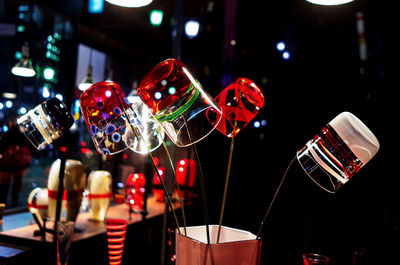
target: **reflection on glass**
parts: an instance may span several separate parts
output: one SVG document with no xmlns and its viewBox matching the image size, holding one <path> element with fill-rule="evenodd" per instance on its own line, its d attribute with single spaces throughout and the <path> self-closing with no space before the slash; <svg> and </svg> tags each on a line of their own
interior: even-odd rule
<svg viewBox="0 0 400 265">
<path fill-rule="evenodd" d="M 138 96 L 130 96 L 128 100 L 132 103 L 132 107 L 137 117 L 140 117 L 141 124 L 142 128 L 141 135 L 145 141 L 135 141 L 134 146 L 130 147 L 131 150 L 138 153 L 145 154 L 151 152 L 155 150 L 162 144 L 165 134 L 163 130 L 161 129 L 160 125 L 154 118 L 145 104 L 141 100 Z"/>
</svg>

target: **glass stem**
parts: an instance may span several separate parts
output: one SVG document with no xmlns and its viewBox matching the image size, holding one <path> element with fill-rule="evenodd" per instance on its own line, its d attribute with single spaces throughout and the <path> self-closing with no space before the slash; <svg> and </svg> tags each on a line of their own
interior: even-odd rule
<svg viewBox="0 0 400 265">
<path fill-rule="evenodd" d="M 177 179 L 176 174 L 175 168 L 173 163 L 169 152 L 165 142 L 163 138 L 162 142 L 170 163 L 172 169 L 174 173 L 175 174 L 173 174 L 176 185 L 177 191 L 178 191 L 179 199 L 181 207 L 183 221 L 184 227 L 184 232 L 185 236 L 187 235 L 186 228 L 186 221 L 184 209 L 184 204 L 182 198 L 180 189 L 179 184 Z"/>
<path fill-rule="evenodd" d="M 231 139 L 230 151 L 229 156 L 227 170 L 225 179 L 225 183 L 223 197 L 220 215 L 219 222 L 217 238 L 217 244 L 219 243 L 220 233 L 223 220 L 224 210 L 226 202 L 226 198 L 229 180 L 230 174 L 231 165 L 234 147 L 234 141 L 235 137 L 233 134 L 233 137 Z"/>
<path fill-rule="evenodd" d="M 285 179 L 289 170 L 291 167 L 293 163 L 296 159 L 297 156 L 295 156 L 291 161 L 286 169 L 286 170 L 277 189 L 271 202 L 264 217 L 263 221 L 262 221 L 259 229 L 257 233 L 257 238 L 259 238 L 261 232 L 264 224 L 267 218 L 274 203 L 278 194 Z"/>
</svg>

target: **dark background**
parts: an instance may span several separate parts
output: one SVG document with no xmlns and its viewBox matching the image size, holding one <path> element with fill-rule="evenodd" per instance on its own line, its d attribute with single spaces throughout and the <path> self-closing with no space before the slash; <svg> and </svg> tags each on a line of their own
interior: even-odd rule
<svg viewBox="0 0 400 265">
<path fill-rule="evenodd" d="M 55 17 L 72 24 L 71 34 L 62 41 L 63 50 L 59 65 L 60 80 L 56 89 L 64 93 L 66 103 L 70 105 L 76 94 L 74 87 L 77 43 L 81 43 L 102 51 L 111 57 L 114 70 L 114 79 L 128 93 L 134 80 L 139 80 L 157 63 L 169 57 L 180 58 L 210 94 L 214 97 L 235 78 L 246 77 L 258 84 L 265 96 L 265 105 L 255 119 L 267 121 L 267 125 L 255 129 L 251 123 L 236 137 L 224 224 L 256 233 L 268 206 L 287 166 L 298 150 L 326 124 L 342 111 L 350 111 L 358 117 L 374 132 L 381 145 L 379 152 L 353 179 L 333 195 L 320 190 L 295 163 L 290 171 L 261 234 L 263 241 L 262 264 L 300 264 L 302 253 L 315 252 L 329 256 L 332 264 L 352 264 L 353 252 L 362 252 L 368 264 L 395 264 L 400 245 L 399 175 L 396 169 L 398 144 L 397 138 L 398 108 L 397 104 L 398 72 L 399 68 L 398 15 L 392 1 L 358 0 L 341 6 L 331 7 L 314 5 L 302 0 L 270 1 L 248 1 L 238 0 L 210 1 L 156 0 L 148 6 L 136 9 L 126 9 L 105 3 L 103 14 L 88 14 L 86 1 L 54 1 L 38 0 L 30 3 L 43 11 L 42 24 L 30 20 L 31 57 L 40 62 L 40 47 L 45 32 L 51 32 Z M 210 221 L 217 224 L 218 220 L 230 143 L 229 139 L 216 131 L 197 145 L 206 182 Z M 17 36 L 0 38 L 0 79 L 3 87 L 13 87 L 22 82 L 12 77 L 9 70 L 14 63 L 12 56 L 19 40 Z M 173 29 L 183 30 L 177 23 L 192 18 L 198 19 L 201 24 L 199 35 L 191 40 L 182 33 L 181 38 L 173 37 Z M 365 33 L 367 48 L 367 61 L 360 60 L 356 18 L 356 12 L 362 12 L 365 20 Z M 3 22 L 16 23 L 18 1 L 0 1 L 3 6 Z M 150 26 L 147 13 L 154 8 L 162 9 L 164 13 L 163 24 L 157 28 Z M 190 225 L 204 224 L 201 211 L 188 210 Z M 275 45 L 280 41 L 284 41 L 291 56 L 288 60 L 283 60 Z M 40 97 L 23 98 L 23 92 L 20 101 L 26 101 L 33 106 L 41 102 Z M 9 111 L 0 122 L 12 119 L 14 113 Z M 38 88 L 40 81 L 31 81 L 34 89 Z M 176 150 L 177 154 L 187 151 Z"/>
</svg>

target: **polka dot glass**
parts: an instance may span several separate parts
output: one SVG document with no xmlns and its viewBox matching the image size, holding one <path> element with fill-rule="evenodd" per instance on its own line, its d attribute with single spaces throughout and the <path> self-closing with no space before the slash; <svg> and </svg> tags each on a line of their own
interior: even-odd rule
<svg viewBox="0 0 400 265">
<path fill-rule="evenodd" d="M 140 140 L 137 133 L 140 132 L 141 126 L 139 118 L 132 109 L 122 88 L 116 82 L 100 82 L 93 85 L 83 93 L 80 98 L 80 104 L 83 116 L 97 150 L 100 154 L 107 155 L 111 155 L 124 150 L 135 145 Z"/>
</svg>

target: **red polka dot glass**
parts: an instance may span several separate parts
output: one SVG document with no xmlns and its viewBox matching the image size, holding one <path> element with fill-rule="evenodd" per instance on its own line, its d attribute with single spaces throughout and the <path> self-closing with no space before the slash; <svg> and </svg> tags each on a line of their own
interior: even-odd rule
<svg viewBox="0 0 400 265">
<path fill-rule="evenodd" d="M 215 100 L 222 110 L 222 121 L 217 125 L 217 129 L 226 136 L 231 138 L 236 136 L 258 113 L 264 104 L 264 97 L 259 87 L 255 83 L 248 79 L 243 77 L 237 79 L 233 82 L 218 95 Z"/>
<path fill-rule="evenodd" d="M 138 89 L 138 93 L 143 102 L 147 105 L 156 119 L 160 122 L 161 126 L 166 133 L 175 144 L 182 147 L 187 146 L 199 141 L 208 135 L 215 127 L 219 123 L 221 110 L 211 97 L 204 91 L 200 84 L 193 76 L 185 65 L 181 61 L 174 59 L 167 59 L 156 66 L 144 77 Z M 209 122 L 207 121 L 207 115 Z"/>
</svg>

